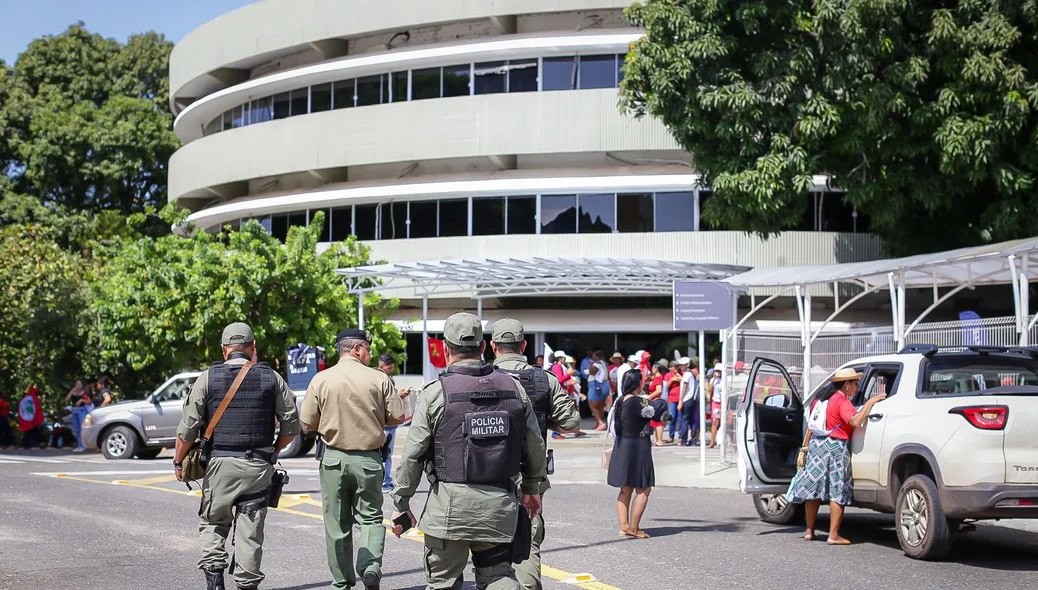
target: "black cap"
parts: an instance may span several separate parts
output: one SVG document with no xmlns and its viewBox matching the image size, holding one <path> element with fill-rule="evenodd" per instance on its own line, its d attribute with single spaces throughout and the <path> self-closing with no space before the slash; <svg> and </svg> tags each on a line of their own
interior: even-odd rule
<svg viewBox="0 0 1038 590">
<path fill-rule="evenodd" d="M 348 329 L 337 333 L 336 342 L 337 343 L 345 339 L 364 340 L 370 344 L 371 340 L 371 336 L 367 331 L 360 329 Z"/>
<path fill-rule="evenodd" d="M 396 363 L 395 358 L 391 354 L 387 353 L 383 353 L 379 358 L 379 362 L 387 365 Z"/>
</svg>

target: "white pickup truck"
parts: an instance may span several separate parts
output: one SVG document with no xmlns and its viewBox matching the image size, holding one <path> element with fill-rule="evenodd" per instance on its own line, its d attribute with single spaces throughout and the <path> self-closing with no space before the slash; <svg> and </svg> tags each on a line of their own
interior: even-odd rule
<svg viewBox="0 0 1038 590">
<path fill-rule="evenodd" d="M 949 551 L 964 521 L 1007 518 L 1038 518 L 1038 349 L 990 347 L 943 350 L 931 345 L 913 345 L 894 355 L 863 358 L 844 365 L 863 373 L 860 389 L 852 403 L 859 407 L 874 394 L 886 393 L 889 397 L 874 406 L 865 426 L 856 430 L 851 441 L 854 505 L 896 515 L 896 531 L 904 554 L 917 559 L 939 559 Z M 806 412 L 819 389 L 803 400 L 783 366 L 766 358 L 755 360 L 737 413 L 736 434 L 742 492 L 752 494 L 760 518 L 767 523 L 788 524 L 802 519 L 802 506 L 786 503 L 784 495 L 795 472 L 795 455 L 805 436 Z"/>
</svg>

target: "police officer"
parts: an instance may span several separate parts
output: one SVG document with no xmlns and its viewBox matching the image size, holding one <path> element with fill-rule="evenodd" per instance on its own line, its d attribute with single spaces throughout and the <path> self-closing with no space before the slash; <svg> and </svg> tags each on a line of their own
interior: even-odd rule
<svg viewBox="0 0 1038 590">
<path fill-rule="evenodd" d="M 429 590 L 460 588 L 471 551 L 477 588 L 490 590 L 519 589 L 512 567 L 512 544 L 519 516 L 514 480 L 521 474 L 522 503 L 533 518 L 540 512 L 540 486 L 545 478 L 545 447 L 533 409 L 519 381 L 482 361 L 485 346 L 481 321 L 471 314 L 461 313 L 448 317 L 444 329 L 448 369 L 424 388 L 412 420 L 392 495 L 396 508 L 394 519 L 405 513 L 416 524 L 410 504 L 427 464 L 432 482 L 421 524 L 425 545 L 425 566 Z M 395 524 L 394 533 L 399 535 L 403 528 Z"/>
<path fill-rule="evenodd" d="M 526 343 L 523 325 L 517 319 L 503 318 L 493 324 L 491 345 L 495 355 L 494 365 L 497 369 L 513 375 L 519 379 L 530 398 L 542 437 L 546 440 L 548 429 L 558 432 L 574 431 L 580 427 L 580 414 L 572 398 L 566 394 L 554 373 L 529 365 L 525 356 Z M 542 589 L 541 578 L 540 547 L 544 539 L 544 525 L 543 514 L 538 514 L 533 520 L 530 558 L 515 567 L 516 578 L 523 589 Z M 538 490 L 542 496 L 551 487 L 546 478 Z"/>
<path fill-rule="evenodd" d="M 205 574 L 208 590 L 223 590 L 228 557 L 225 544 L 233 524 L 236 568 L 233 574 L 238 589 L 256 588 L 264 579 L 261 566 L 263 532 L 269 490 L 278 454 L 299 434 L 300 428 L 294 396 L 281 376 L 264 363 L 255 363 L 256 347 L 253 331 L 246 323 L 229 324 L 222 333 L 223 362 L 214 365 L 198 377 L 185 403 L 177 434 L 174 466 L 177 479 L 182 481 L 182 464 L 192 445 L 205 431 L 229 391 L 248 363 L 249 368 L 225 411 L 217 422 L 211 440 L 211 451 L 202 485 L 202 499 L 199 513 L 202 519 L 200 526 L 203 549 L 199 566 Z M 280 425 L 280 432 L 275 443 L 275 418 Z"/>
<path fill-rule="evenodd" d="M 332 588 L 352 588 L 360 577 L 366 589 L 379 589 L 385 538 L 382 486 L 384 475 L 382 448 L 387 439 L 383 429 L 404 422 L 403 403 L 385 372 L 368 367 L 371 360 L 371 337 L 365 330 L 352 329 L 338 333 L 336 345 L 339 351 L 339 362 L 333 367 L 317 374 L 310 383 L 301 410 L 301 419 L 305 429 L 319 432 L 327 446 L 319 468 L 328 560 L 333 579 Z M 359 527 L 358 554 L 355 573 L 353 559 L 353 528 Z"/>
</svg>

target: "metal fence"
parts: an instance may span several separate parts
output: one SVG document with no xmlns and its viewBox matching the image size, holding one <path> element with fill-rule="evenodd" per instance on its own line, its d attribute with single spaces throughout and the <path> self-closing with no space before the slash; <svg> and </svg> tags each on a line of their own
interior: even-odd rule
<svg viewBox="0 0 1038 590">
<path fill-rule="evenodd" d="M 811 381 L 816 387 L 833 371 L 845 364 L 862 357 L 896 353 L 896 343 L 892 327 L 874 327 L 835 332 L 826 332 L 818 336 L 812 344 L 812 368 Z M 930 344 L 952 348 L 980 345 L 999 346 L 1016 346 L 1019 342 L 1014 316 L 921 324 L 916 326 L 906 339 L 906 344 Z M 803 346 L 799 333 L 739 330 L 737 360 L 745 364 L 744 372 L 758 356 L 769 358 L 785 366 L 803 396 Z M 725 427 L 727 431 L 721 455 L 723 464 L 733 465 L 737 459 L 735 423 L 734 416 L 742 396 L 738 386 L 745 384 L 745 377 L 737 380 L 737 385 L 733 388 L 733 368 L 730 364 L 727 371 L 728 379 L 725 389 L 725 406 L 728 411 Z M 1038 324 L 1029 331 L 1029 342 L 1038 342 Z"/>
</svg>

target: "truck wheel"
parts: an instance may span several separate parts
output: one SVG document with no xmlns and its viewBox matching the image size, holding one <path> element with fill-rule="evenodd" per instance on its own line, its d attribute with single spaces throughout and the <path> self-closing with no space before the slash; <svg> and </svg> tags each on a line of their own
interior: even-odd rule
<svg viewBox="0 0 1038 590">
<path fill-rule="evenodd" d="M 283 449 L 278 458 L 291 458 L 299 455 L 303 445 L 303 435 L 298 435 Z"/>
<path fill-rule="evenodd" d="M 788 525 L 801 521 L 804 515 L 803 510 L 803 505 L 788 502 L 783 494 L 774 495 L 753 495 L 754 504 L 761 521 L 769 524 Z"/>
<path fill-rule="evenodd" d="M 896 507 L 897 520 L 896 525 L 898 538 L 903 552 L 909 557 L 922 560 L 937 560 L 948 554 L 952 547 L 954 540 L 953 531 L 940 503 L 939 495 L 935 482 L 925 475 L 914 475 L 906 480 L 899 492 Z"/>
<path fill-rule="evenodd" d="M 163 449 L 161 448 L 147 448 L 140 451 L 136 454 L 136 458 L 144 460 L 151 460 L 157 458 L 161 453 Z"/>
<path fill-rule="evenodd" d="M 104 456 L 110 460 L 131 458 L 136 454 L 140 444 L 136 434 L 133 430 L 126 426 L 118 426 L 106 432 L 101 441 L 100 447 Z"/>
</svg>

